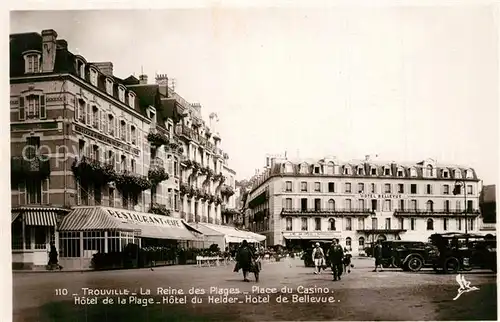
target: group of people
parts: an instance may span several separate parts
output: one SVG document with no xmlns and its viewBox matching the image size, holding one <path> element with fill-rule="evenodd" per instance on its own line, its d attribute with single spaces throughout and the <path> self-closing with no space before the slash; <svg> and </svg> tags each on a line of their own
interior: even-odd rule
<svg viewBox="0 0 500 322">
<path fill-rule="evenodd" d="M 340 280 L 343 272 L 350 272 L 350 268 L 354 266 L 351 263 L 351 256 L 347 249 L 342 248 L 340 244 L 338 239 L 333 239 L 330 246 L 325 254 L 319 243 L 316 243 L 312 253 L 312 258 L 315 267 L 314 274 L 321 274 L 321 268 L 326 269 L 326 258 L 330 264 L 332 270 L 333 280 L 334 281 Z"/>
<path fill-rule="evenodd" d="M 254 273 L 255 281 L 258 282 L 259 280 L 259 274 L 261 270 L 262 266 L 261 261 L 263 253 L 260 247 L 254 248 L 244 239 L 239 249 L 237 250 L 235 259 L 236 263 L 234 270 L 234 272 L 238 272 L 241 269 L 243 272 L 243 281 L 249 282 L 248 275 L 250 272 Z"/>
</svg>

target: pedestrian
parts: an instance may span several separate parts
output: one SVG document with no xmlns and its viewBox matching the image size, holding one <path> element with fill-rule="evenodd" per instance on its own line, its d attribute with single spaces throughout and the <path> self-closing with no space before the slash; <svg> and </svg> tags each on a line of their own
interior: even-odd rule
<svg viewBox="0 0 500 322">
<path fill-rule="evenodd" d="M 251 248 L 246 240 L 243 240 L 241 246 L 236 255 L 237 267 L 235 268 L 244 270 L 243 271 L 244 282 L 249 282 L 247 277 L 249 272 L 253 272 L 255 275 L 256 282 L 260 281 L 259 280 L 259 270 L 258 266 L 255 261 L 255 255 Z"/>
<path fill-rule="evenodd" d="M 329 250 L 328 251 L 328 256 L 330 263 L 333 275 L 333 281 L 336 281 L 341 279 L 341 277 L 343 269 L 343 257 L 344 257 L 342 245 L 341 247 L 337 239 L 333 239 Z"/>
<path fill-rule="evenodd" d="M 349 273 L 351 272 L 350 268 L 354 267 L 353 266 L 351 263 L 352 256 L 350 252 L 347 248 L 344 248 L 344 252 L 343 267 L 344 268 L 343 272 L 345 273 Z"/>
<path fill-rule="evenodd" d="M 375 268 L 373 271 L 373 272 L 377 272 L 377 269 L 380 265 L 380 272 L 384 271 L 383 270 L 382 265 L 382 244 L 380 240 L 379 239 L 376 244 L 373 251 L 374 252 L 375 262 Z"/>
<path fill-rule="evenodd" d="M 321 248 L 319 243 L 317 242 L 314 249 L 313 248 L 312 257 L 315 267 L 314 275 L 315 274 L 321 274 L 321 269 L 324 264 L 325 257 L 323 249 Z"/>
<path fill-rule="evenodd" d="M 62 266 L 58 264 L 58 255 L 57 250 L 53 241 L 50 243 L 49 260 L 48 265 L 51 270 L 55 267 L 60 270 L 62 270 L 63 267 Z"/>
</svg>

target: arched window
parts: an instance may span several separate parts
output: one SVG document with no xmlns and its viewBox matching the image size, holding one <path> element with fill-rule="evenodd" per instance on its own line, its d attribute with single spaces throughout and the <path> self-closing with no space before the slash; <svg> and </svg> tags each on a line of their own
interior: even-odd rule
<svg viewBox="0 0 500 322">
<path fill-rule="evenodd" d="M 427 221 L 427 230 L 434 230 L 434 224 L 433 219 L 430 219 L 430 217 Z"/>
<path fill-rule="evenodd" d="M 461 171 L 459 169 L 455 169 L 457 170 L 454 170 L 454 178 L 456 179 L 460 179 L 462 178 Z"/>
<path fill-rule="evenodd" d="M 328 202 L 328 210 L 333 211 L 335 210 L 335 201 L 332 199 L 331 198 Z"/>
<path fill-rule="evenodd" d="M 329 218 L 329 230 L 331 231 L 335 231 L 336 229 L 336 224 L 335 219 L 331 218 L 330 220 Z"/>
<path fill-rule="evenodd" d="M 352 241 L 350 237 L 347 237 L 346 240 L 346 247 L 350 250 L 352 250 Z"/>
<path fill-rule="evenodd" d="M 469 168 L 466 172 L 466 178 L 468 179 L 472 179 L 473 177 L 473 171 L 470 169 Z"/>
<path fill-rule="evenodd" d="M 428 177 L 432 177 L 433 175 L 433 169 L 432 165 L 428 164 L 430 165 L 427 165 L 427 170 L 426 168 L 427 172 L 426 174 Z"/>
<path fill-rule="evenodd" d="M 426 208 L 427 212 L 433 212 L 434 208 L 433 210 L 433 202 L 434 201 L 431 200 L 427 201 L 426 205 L 427 209 Z"/>
<path fill-rule="evenodd" d="M 417 175 L 416 169 L 415 168 L 411 168 L 410 171 L 410 176 L 412 177 L 416 177 Z"/>
<path fill-rule="evenodd" d="M 359 249 L 364 249 L 365 238 L 363 237 L 359 237 L 358 241 Z"/>
</svg>

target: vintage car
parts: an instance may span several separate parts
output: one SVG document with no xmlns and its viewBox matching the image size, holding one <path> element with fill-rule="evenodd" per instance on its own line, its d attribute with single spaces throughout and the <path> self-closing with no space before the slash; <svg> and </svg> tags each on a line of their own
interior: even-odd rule
<svg viewBox="0 0 500 322">
<path fill-rule="evenodd" d="M 382 266 L 386 268 L 389 267 L 401 267 L 401 261 L 400 254 L 397 252 L 407 249 L 411 247 L 416 247 L 424 245 L 425 243 L 417 241 L 408 241 L 396 240 L 392 241 L 382 241 Z"/>
<path fill-rule="evenodd" d="M 430 243 L 420 242 L 413 242 L 399 245 L 395 247 L 393 265 L 401 268 L 405 271 L 417 272 L 426 267 L 432 267 L 435 260 L 439 255 L 439 251 L 437 247 Z"/>
<path fill-rule="evenodd" d="M 428 240 L 439 249 L 440 255 L 433 261 L 433 267 L 436 272 L 451 273 L 456 273 L 459 271 L 469 271 L 475 268 L 484 269 L 489 269 L 495 272 L 497 268 L 496 257 L 496 238 L 490 235 L 469 234 L 457 233 L 448 233 L 444 234 L 432 234 Z"/>
</svg>

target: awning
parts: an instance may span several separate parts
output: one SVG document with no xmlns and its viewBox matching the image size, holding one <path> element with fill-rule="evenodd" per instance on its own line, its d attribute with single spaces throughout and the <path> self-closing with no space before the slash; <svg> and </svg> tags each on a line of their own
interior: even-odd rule
<svg viewBox="0 0 500 322">
<path fill-rule="evenodd" d="M 78 231 L 101 230 L 111 230 L 136 231 L 142 237 L 160 239 L 187 240 L 197 240 L 198 238 L 189 230 L 181 219 L 148 213 L 144 213 L 107 207 L 77 207 L 63 220 L 60 227 L 59 231 Z"/>
<path fill-rule="evenodd" d="M 11 215 L 12 215 L 12 222 L 13 222 L 17 219 L 20 214 L 20 212 L 18 211 L 13 211 Z"/>
<path fill-rule="evenodd" d="M 244 238 L 239 237 L 227 236 L 226 235 L 225 239 L 227 243 L 239 243 L 243 242 Z M 248 241 L 246 242 L 254 242 L 256 241 L 246 239 Z"/>
<path fill-rule="evenodd" d="M 35 211 L 26 211 L 23 213 L 23 217 L 26 225 L 29 226 L 56 226 L 57 222 L 56 217 L 57 216 L 56 212 L 52 211 L 37 211 L 33 210 Z"/>
<path fill-rule="evenodd" d="M 266 237 L 261 235 L 246 231 L 240 230 L 234 227 L 218 225 L 205 223 L 199 223 L 199 226 L 202 226 L 218 232 L 220 234 L 225 235 L 226 242 L 231 243 L 240 243 L 244 240 L 247 240 L 247 242 L 254 243 L 260 242 L 266 239 Z"/>
</svg>

